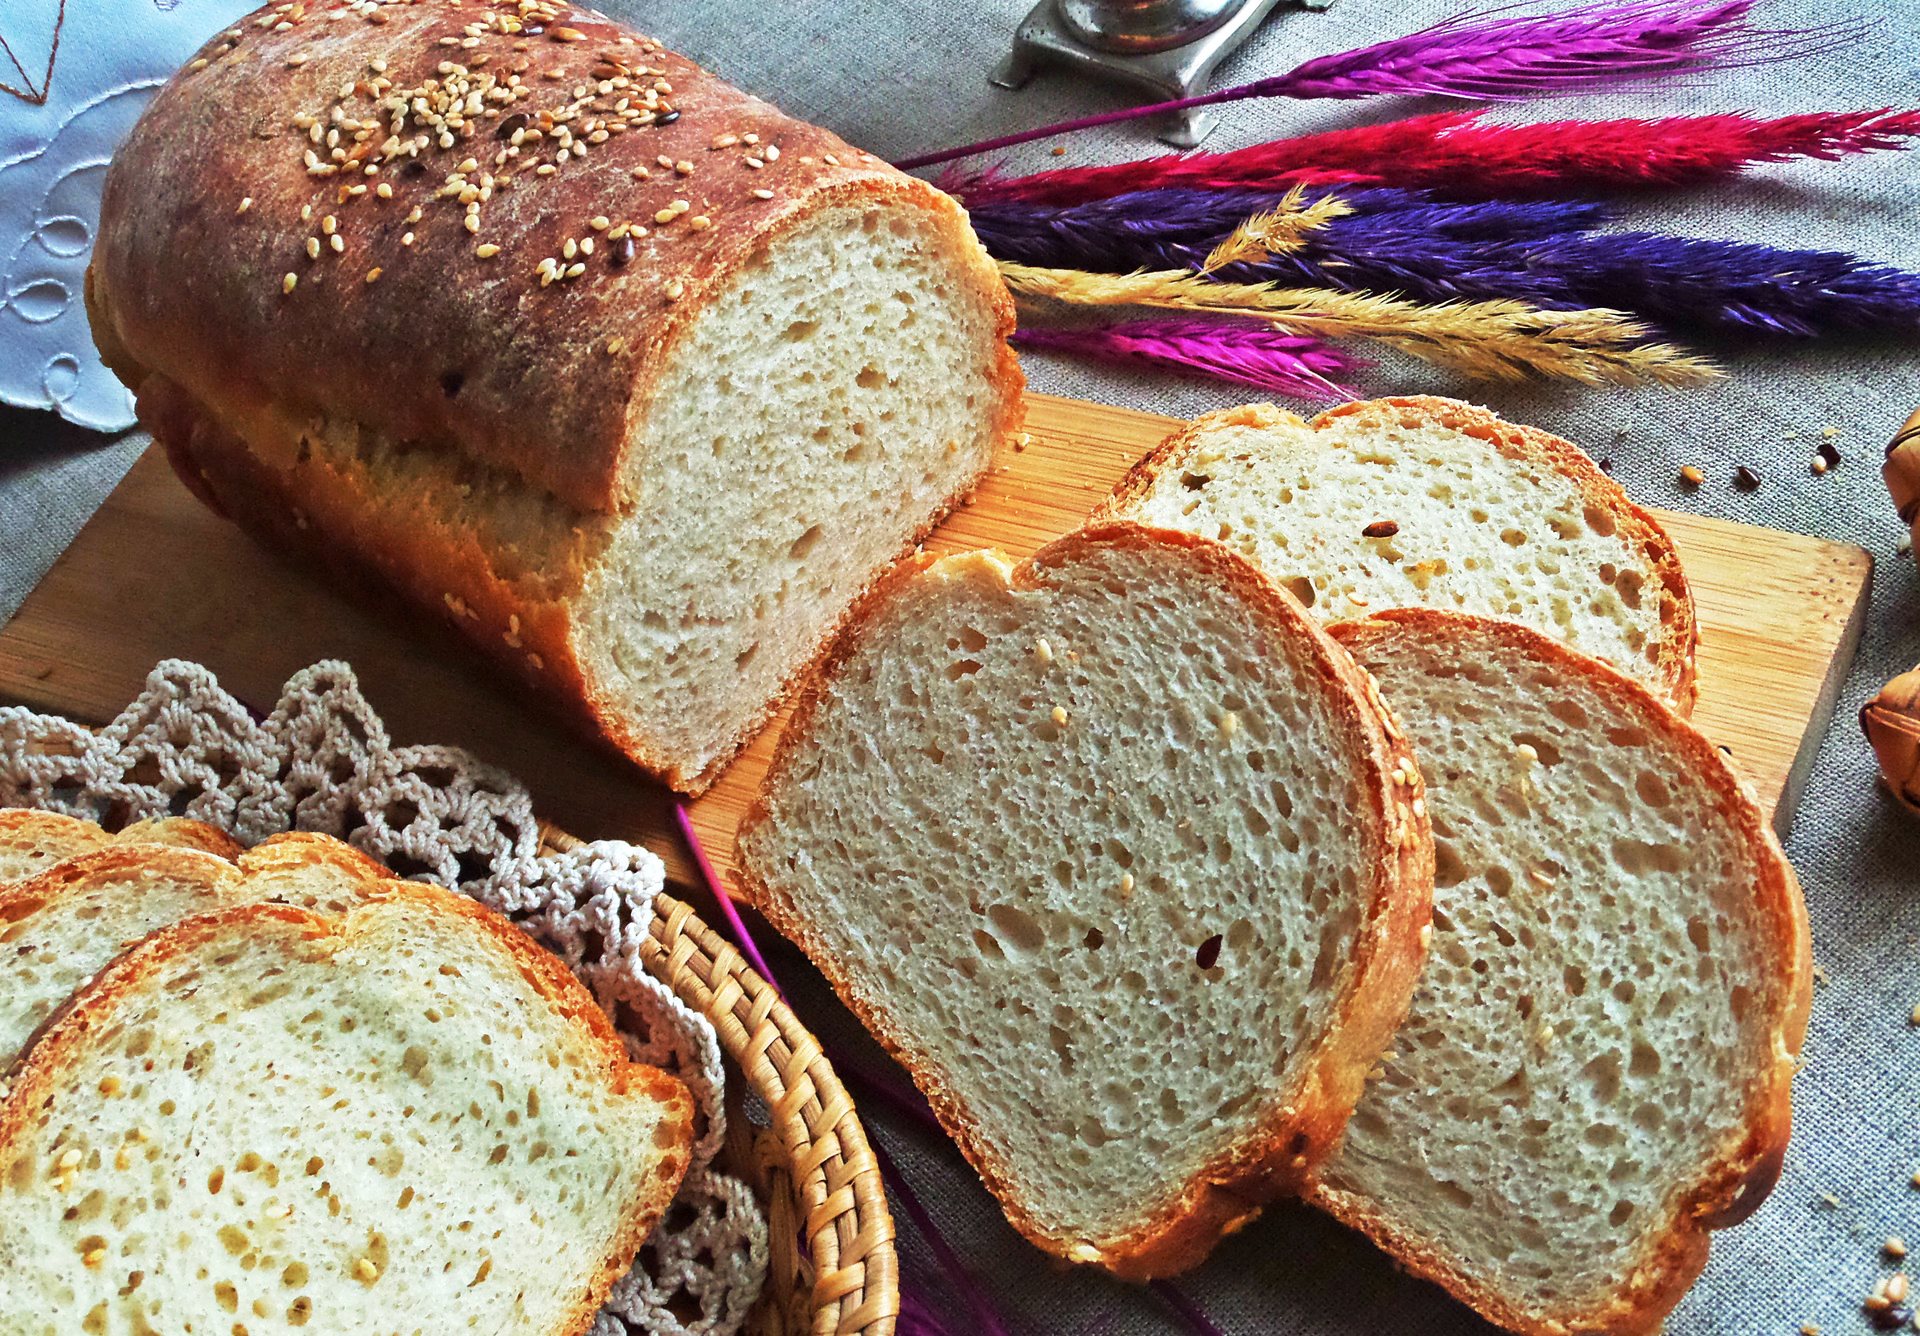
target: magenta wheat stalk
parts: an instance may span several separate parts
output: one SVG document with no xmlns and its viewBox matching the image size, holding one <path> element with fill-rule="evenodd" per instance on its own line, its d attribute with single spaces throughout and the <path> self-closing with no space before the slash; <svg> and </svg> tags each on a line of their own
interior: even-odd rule
<svg viewBox="0 0 1920 1336">
<path fill-rule="evenodd" d="M 1355 397 L 1355 391 L 1332 378 L 1343 377 L 1368 363 L 1315 338 L 1289 334 L 1269 326 L 1237 321 L 1169 318 L 1090 327 L 1022 327 L 1014 338 L 1023 347 L 1202 376 L 1304 400 L 1341 400 Z"/>
<path fill-rule="evenodd" d="M 1756 0 L 1615 0 L 1545 15 L 1500 16 L 1501 11 L 1462 15 L 1410 35 L 1303 63 L 1287 73 L 1215 92 L 1071 120 L 905 159 L 895 164 L 903 169 L 927 166 L 1107 124 L 1239 100 L 1276 97 L 1353 99 L 1388 94 L 1442 95 L 1482 101 L 1509 101 L 1582 91 L 1690 71 L 1767 62 L 1808 54 L 1845 39 L 1852 28 L 1777 31 L 1751 28 L 1745 21 Z"/>
</svg>

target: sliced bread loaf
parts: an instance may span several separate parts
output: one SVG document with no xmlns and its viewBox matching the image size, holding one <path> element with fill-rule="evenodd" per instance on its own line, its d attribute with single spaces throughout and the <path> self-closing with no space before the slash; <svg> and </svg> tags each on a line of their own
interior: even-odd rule
<svg viewBox="0 0 1920 1336">
<path fill-rule="evenodd" d="M 1366 679 L 1294 604 L 1221 544 L 1124 523 L 1068 535 L 1016 566 L 994 552 L 921 559 L 872 595 L 803 697 L 738 839 L 743 888 L 778 928 L 797 941 L 911 1074 L 1018 1229 L 1044 1248 L 1136 1279 L 1183 1269 L 1276 1194 L 1298 1187 L 1335 1143 L 1365 1075 L 1402 1012 L 1421 952 L 1432 868 L 1415 773 Z"/>
<path fill-rule="evenodd" d="M 571 1336 L 583 1330 L 672 1197 L 688 1162 L 693 1112 L 685 1087 L 664 1073 L 628 1063 L 617 1035 L 581 984 L 504 920 L 460 895 L 394 881 L 340 919 L 284 905 L 250 905 L 195 919 L 149 937 L 106 969 L 26 1057 L 0 1119 L 0 1330 L 11 1336 L 69 1336 L 82 1332 L 228 1332 L 234 1330 Z"/>
<path fill-rule="evenodd" d="M 1687 713 L 1696 697 L 1694 658 L 1697 637 L 1692 600 L 1672 541 L 1579 447 L 1534 428 L 1511 424 L 1482 409 L 1445 398 L 1408 397 L 1342 405 L 1308 422 L 1268 404 L 1205 415 L 1169 439 L 1129 473 L 1104 512 L 1215 537 L 1238 549 L 1296 596 L 1321 623 L 1340 623 L 1389 607 L 1426 606 L 1518 621 L 1610 662 Z"/>
<path fill-rule="evenodd" d="M 1411 1012 L 1318 1187 L 1319 1202 L 1496 1322 L 1523 1333 L 1652 1333 L 1706 1263 L 1709 1230 L 1738 1222 L 1759 1205 L 1777 1177 L 1790 1130 L 1789 1088 L 1810 1005 L 1810 946 L 1799 888 L 1764 815 L 1711 743 L 1625 676 L 1522 627 L 1424 609 L 1334 627 L 1399 715 L 1424 769 L 1438 860 L 1431 948 Z"/>
</svg>

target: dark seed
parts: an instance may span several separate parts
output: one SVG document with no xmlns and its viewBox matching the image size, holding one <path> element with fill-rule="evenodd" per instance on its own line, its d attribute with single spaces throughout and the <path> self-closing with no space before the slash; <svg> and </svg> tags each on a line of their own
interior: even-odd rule
<svg viewBox="0 0 1920 1336">
<path fill-rule="evenodd" d="M 517 132 L 524 129 L 530 122 L 529 116 L 525 112 L 513 114 L 503 119 L 496 131 L 496 138 L 502 140 L 508 140 Z"/>
<path fill-rule="evenodd" d="M 1598 465 L 1602 472 L 1611 475 L 1614 470 L 1614 464 L 1611 457 L 1605 457 L 1600 460 Z"/>
<path fill-rule="evenodd" d="M 678 120 L 681 114 L 677 109 L 668 107 L 657 114 L 654 123 L 658 125 L 670 124 Z"/>
<path fill-rule="evenodd" d="M 631 236 L 622 236 L 613 246 L 609 256 L 609 262 L 614 267 L 623 267 L 633 259 L 635 252 L 635 243 Z"/>
<path fill-rule="evenodd" d="M 1869 1311 L 1869 1322 L 1877 1329 L 1889 1331 L 1897 1329 L 1909 1323 L 1913 1317 L 1913 1309 L 1906 1304 L 1896 1304 L 1883 1309 Z"/>
<path fill-rule="evenodd" d="M 527 36 L 536 36 L 544 34 L 546 30 L 545 25 L 537 22 L 527 22 L 522 24 L 521 34 Z"/>
<path fill-rule="evenodd" d="M 1203 970 L 1210 969 L 1217 963 L 1223 942 L 1223 937 L 1219 934 L 1215 934 L 1201 943 L 1196 952 L 1196 965 Z"/>
<path fill-rule="evenodd" d="M 1398 523 L 1387 520 L 1372 522 L 1363 529 L 1363 536 L 1372 539 L 1392 538 L 1399 532 Z"/>
<path fill-rule="evenodd" d="M 1837 467 L 1841 464 L 1842 458 L 1836 446 L 1830 441 L 1823 441 L 1817 448 L 1816 453 L 1818 457 L 1826 463 L 1829 469 Z"/>
<path fill-rule="evenodd" d="M 1735 470 L 1734 480 L 1736 487 L 1742 491 L 1752 491 L 1758 488 L 1761 483 L 1760 475 L 1748 466 L 1742 465 Z"/>
<path fill-rule="evenodd" d="M 427 164 L 418 157 L 410 157 L 402 169 L 403 174 L 409 176 L 418 176 L 424 174 L 427 170 Z"/>
</svg>

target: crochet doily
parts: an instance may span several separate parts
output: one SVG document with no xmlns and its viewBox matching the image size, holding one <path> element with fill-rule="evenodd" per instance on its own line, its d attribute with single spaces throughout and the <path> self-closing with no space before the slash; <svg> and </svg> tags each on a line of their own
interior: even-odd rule
<svg viewBox="0 0 1920 1336">
<path fill-rule="evenodd" d="M 639 954 L 663 879 L 663 866 L 651 852 L 619 841 L 543 854 L 530 796 L 511 776 L 449 746 L 395 747 L 344 662 L 323 661 L 292 677 L 271 713 L 259 722 L 200 665 L 169 659 L 153 669 L 142 692 L 109 726 L 97 731 L 19 707 L 0 707 L 0 805 L 41 807 L 115 826 L 146 817 L 180 814 L 223 828 L 247 845 L 291 828 L 343 838 L 402 874 L 456 889 L 503 913 L 568 964 L 612 1019 L 633 1058 L 673 1072 L 689 1085 L 698 1105 L 696 1146 L 681 1193 L 595 1321 L 590 1336 L 726 1336 L 740 1328 L 762 1285 L 768 1260 L 767 1222 L 747 1186 L 711 1167 L 725 1134 L 723 1070 L 713 1027 L 643 969 Z"/>
</svg>

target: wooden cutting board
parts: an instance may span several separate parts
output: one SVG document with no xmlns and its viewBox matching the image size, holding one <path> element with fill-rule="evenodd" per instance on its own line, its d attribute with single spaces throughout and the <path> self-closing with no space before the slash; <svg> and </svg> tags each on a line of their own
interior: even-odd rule
<svg viewBox="0 0 1920 1336">
<path fill-rule="evenodd" d="M 92 723 L 106 722 L 131 698 L 157 660 L 173 656 L 205 662 L 229 689 L 255 708 L 270 707 L 287 676 L 320 658 L 346 659 L 398 741 L 458 743 L 521 777 L 545 817 L 581 837 L 643 841 L 663 854 L 673 881 L 688 885 L 695 871 L 672 832 L 670 796 L 619 760 L 576 740 L 467 653 L 451 631 L 394 607 L 356 602 L 311 573 L 278 561 L 191 499 L 155 448 L 142 458 L 0 634 L 0 698 Z M 1872 558 L 1859 547 L 1676 513 L 1661 516 L 1678 543 L 1699 604 L 1703 638 L 1698 723 L 1731 752 L 1785 830 L 1862 630 Z M 1033 395 L 1024 447 L 1006 452 L 970 503 L 938 530 L 929 546 L 944 550 L 991 545 L 1022 556 L 1078 523 L 1130 465 L 1168 433 L 1172 420 L 1129 410 Z M 766 731 L 692 809 L 696 828 L 723 874 L 729 869 L 733 830 L 764 769 L 778 725 Z"/>
</svg>

